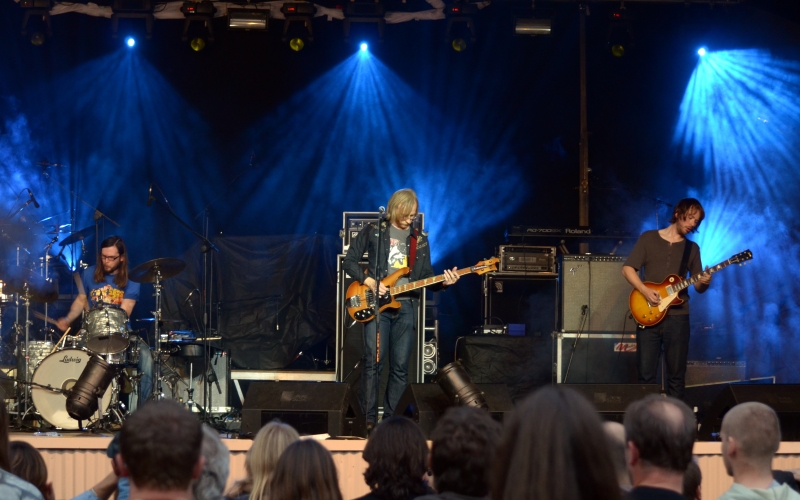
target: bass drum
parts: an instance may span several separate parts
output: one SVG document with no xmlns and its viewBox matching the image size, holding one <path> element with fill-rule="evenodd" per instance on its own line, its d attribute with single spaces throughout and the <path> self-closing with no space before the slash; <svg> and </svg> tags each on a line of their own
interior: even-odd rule
<svg viewBox="0 0 800 500">
<path fill-rule="evenodd" d="M 83 350 L 75 349 L 65 349 L 49 355 L 37 367 L 32 379 L 34 383 L 52 387 L 56 389 L 67 390 L 73 388 L 93 355 Z M 32 386 L 31 393 L 34 406 L 45 421 L 60 429 L 78 430 L 78 421 L 69 416 L 66 408 L 67 396 L 61 393 L 55 392 L 36 386 Z M 100 408 L 104 413 L 111 402 L 113 382 L 106 391 L 101 401 Z M 85 425 L 95 419 L 91 419 L 87 422 L 81 422 Z"/>
</svg>

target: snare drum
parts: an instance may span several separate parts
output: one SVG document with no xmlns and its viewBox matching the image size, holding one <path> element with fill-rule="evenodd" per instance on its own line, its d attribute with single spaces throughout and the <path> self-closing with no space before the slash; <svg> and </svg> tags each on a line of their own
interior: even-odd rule
<svg viewBox="0 0 800 500">
<path fill-rule="evenodd" d="M 122 309 L 105 305 L 101 305 L 89 311 L 86 315 L 84 327 L 87 333 L 86 348 L 94 353 L 103 354 L 118 353 L 128 348 L 129 342 L 129 336 L 127 322 L 127 313 Z"/>
<path fill-rule="evenodd" d="M 140 351 L 139 342 L 137 337 L 133 337 L 129 344 L 127 349 L 119 352 L 106 354 L 101 356 L 104 359 L 110 364 L 114 365 L 135 366 L 138 364 Z"/>
</svg>

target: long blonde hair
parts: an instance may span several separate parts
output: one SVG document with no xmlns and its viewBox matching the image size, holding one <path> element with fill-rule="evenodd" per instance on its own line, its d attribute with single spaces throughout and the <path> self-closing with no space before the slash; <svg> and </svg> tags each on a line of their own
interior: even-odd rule
<svg viewBox="0 0 800 500">
<path fill-rule="evenodd" d="M 418 200 L 415 191 L 409 188 L 405 188 L 397 191 L 392 195 L 387 204 L 387 214 L 389 222 L 396 222 L 412 213 L 416 206 L 418 209 Z"/>
<path fill-rule="evenodd" d="M 268 492 L 270 479 L 280 456 L 287 447 L 294 442 L 299 440 L 299 435 L 295 429 L 284 423 L 274 421 L 267 424 L 259 430 L 246 456 L 245 465 L 248 478 L 252 486 L 249 500 L 267 500 L 269 496 Z"/>
</svg>

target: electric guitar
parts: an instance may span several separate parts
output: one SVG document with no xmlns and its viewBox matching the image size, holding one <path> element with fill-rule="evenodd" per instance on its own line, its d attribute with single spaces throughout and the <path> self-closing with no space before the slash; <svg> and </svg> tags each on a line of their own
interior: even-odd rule
<svg viewBox="0 0 800 500">
<path fill-rule="evenodd" d="M 388 308 L 399 309 L 402 305 L 395 299 L 396 295 L 442 282 L 445 278 L 443 274 L 397 286 L 393 286 L 400 278 L 407 275 L 411 272 L 411 268 L 405 267 L 396 271 L 381 281 L 389 289 L 388 293 L 376 299 L 376 294 L 368 286 L 355 281 L 347 288 L 345 304 L 349 315 L 355 321 L 365 323 L 373 319 L 375 315 L 375 308 L 378 307 L 381 312 Z M 496 257 L 482 261 L 471 267 L 457 270 L 456 275 L 461 276 L 472 273 L 483 274 L 493 271 L 497 271 L 497 265 L 500 261 Z"/>
<path fill-rule="evenodd" d="M 652 305 L 641 292 L 635 289 L 631 291 L 629 299 L 630 310 L 635 320 L 641 327 L 654 326 L 663 320 L 669 307 L 684 303 L 683 299 L 678 298 L 678 293 L 696 282 L 705 275 L 714 273 L 732 264 L 737 264 L 741 265 L 753 258 L 751 250 L 745 250 L 718 264 L 688 278 L 682 279 L 677 275 L 670 275 L 661 283 L 643 282 L 647 288 L 658 291 L 662 301 L 657 305 Z"/>
</svg>

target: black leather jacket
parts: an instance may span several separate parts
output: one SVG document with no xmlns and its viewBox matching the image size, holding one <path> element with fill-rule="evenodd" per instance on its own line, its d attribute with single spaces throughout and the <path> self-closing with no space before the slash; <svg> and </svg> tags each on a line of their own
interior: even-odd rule
<svg viewBox="0 0 800 500">
<path fill-rule="evenodd" d="M 379 234 L 381 238 L 381 250 L 382 256 L 379 260 L 380 272 L 381 277 L 385 278 L 388 274 L 389 240 L 389 221 L 382 221 L 378 232 L 378 223 L 369 223 L 352 241 L 344 260 L 344 269 L 348 275 L 362 283 L 368 277 L 375 279 L 375 268 L 376 252 Z M 418 236 L 415 262 L 408 279 L 414 281 L 435 276 L 431 265 L 429 241 L 425 232 Z M 368 251 L 368 274 L 364 274 L 359 265 L 365 251 Z M 420 289 L 401 294 L 404 296 L 412 298 L 418 298 L 420 294 Z M 434 290 L 442 290 L 442 282 L 428 287 Z M 406 243 L 410 246 L 411 232 L 410 228 Z"/>
</svg>

